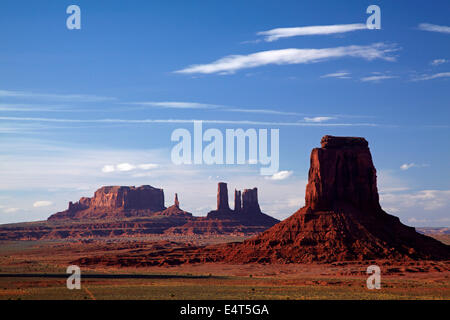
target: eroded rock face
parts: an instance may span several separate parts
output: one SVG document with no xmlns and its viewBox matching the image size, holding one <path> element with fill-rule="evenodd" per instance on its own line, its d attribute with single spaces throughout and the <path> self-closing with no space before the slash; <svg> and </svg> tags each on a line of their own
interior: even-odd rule
<svg viewBox="0 0 450 320">
<path fill-rule="evenodd" d="M 218 211 L 223 210 L 221 211 L 226 211 L 230 210 L 229 206 L 228 197 L 228 193 L 227 184 L 223 182 L 219 182 L 218 184 L 217 201 L 217 209 Z"/>
<path fill-rule="evenodd" d="M 103 187 L 97 190 L 92 198 L 83 197 L 76 203 L 69 202 L 69 206 L 67 210 L 55 214 L 49 217 L 49 220 L 64 219 L 100 218 L 115 217 L 124 217 L 138 215 L 144 215 L 160 211 L 166 209 L 164 205 L 164 194 L 163 190 L 148 185 L 144 185 L 139 187 L 117 186 L 109 186 Z"/>
<path fill-rule="evenodd" d="M 261 212 L 260 207 L 258 201 L 257 189 L 256 187 L 252 189 L 245 189 L 242 194 L 242 204 L 243 202 L 242 210 L 244 214 L 248 214 Z"/>
<path fill-rule="evenodd" d="M 417 233 L 414 228 L 403 225 L 397 217 L 388 214 L 381 209 L 377 192 L 376 175 L 367 141 L 362 138 L 324 136 L 321 141 L 322 147 L 314 149 L 311 154 L 311 165 L 305 199 L 305 205 L 290 217 L 267 230 L 260 235 L 240 243 L 229 244 L 206 249 L 209 253 L 212 249 L 217 260 L 236 263 L 258 262 L 263 263 L 301 263 L 318 261 L 327 262 L 346 260 L 395 259 L 413 259 L 446 260 L 450 259 L 450 247 L 432 238 Z M 247 197 L 253 199 L 250 192 Z"/>
<path fill-rule="evenodd" d="M 237 213 L 239 213 L 242 209 L 242 198 L 241 191 L 235 189 L 234 207 L 234 211 Z"/>
<path fill-rule="evenodd" d="M 311 154 L 310 166 L 308 184 L 306 189 L 305 202 L 305 206 L 315 210 L 339 210 L 343 206 L 351 205 L 360 210 L 368 210 L 373 212 L 377 212 L 381 210 L 377 188 L 376 170 L 373 164 L 371 155 L 367 142 L 364 138 L 342 137 L 324 136 L 321 141 L 322 148 L 314 148 Z"/>
</svg>

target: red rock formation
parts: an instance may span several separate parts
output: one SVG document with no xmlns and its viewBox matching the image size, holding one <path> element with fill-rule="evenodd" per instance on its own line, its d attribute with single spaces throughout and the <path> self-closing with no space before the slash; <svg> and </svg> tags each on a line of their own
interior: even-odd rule
<svg viewBox="0 0 450 320">
<path fill-rule="evenodd" d="M 176 192 L 175 195 L 174 206 L 178 207 L 179 209 L 179 204 L 178 195 Z"/>
<path fill-rule="evenodd" d="M 235 189 L 234 207 L 234 211 L 235 213 L 239 213 L 242 209 L 242 205 L 241 201 L 242 199 L 241 191 Z"/>
<path fill-rule="evenodd" d="M 166 209 L 164 205 L 164 191 L 147 185 L 139 187 L 109 186 L 103 187 L 97 190 L 92 198 L 82 198 L 76 203 L 69 202 L 69 206 L 67 210 L 51 215 L 48 220 L 66 219 L 105 218 L 123 217 L 148 215 Z"/>
<path fill-rule="evenodd" d="M 324 210 L 337 209 L 343 204 L 347 205 L 350 204 L 355 208 L 359 210 L 368 210 L 374 212 L 379 212 L 381 208 L 379 204 L 379 200 L 376 181 L 376 171 L 373 165 L 370 151 L 366 140 L 362 138 L 324 136 L 321 141 L 322 148 L 316 148 L 312 150 L 311 156 L 308 185 L 306 189 L 305 206 L 315 210 Z"/>
<path fill-rule="evenodd" d="M 218 186 L 218 206 L 217 210 L 210 211 L 207 215 L 207 219 L 230 220 L 237 221 L 242 224 L 248 226 L 264 226 L 269 227 L 279 222 L 280 221 L 261 212 L 258 201 L 257 192 L 257 188 L 249 189 L 245 189 L 241 197 L 241 192 L 236 190 L 235 193 L 235 210 L 232 210 L 228 207 L 227 184 L 222 182 Z M 223 200 L 226 195 L 227 203 Z"/>
<path fill-rule="evenodd" d="M 175 195 L 174 204 L 166 209 L 159 213 L 157 214 L 164 216 L 179 216 L 192 217 L 192 214 L 188 212 L 181 209 L 180 208 L 180 204 L 178 199 L 178 195 L 176 192 Z"/>
<path fill-rule="evenodd" d="M 230 210 L 228 200 L 228 195 L 227 184 L 223 182 L 219 182 L 218 184 L 217 201 L 217 210 L 220 211 L 226 211 Z"/>
<path fill-rule="evenodd" d="M 243 205 L 242 206 L 242 210 L 244 214 L 258 213 L 261 212 L 258 201 L 257 190 L 256 186 L 255 188 L 251 189 L 244 189 L 243 193 L 242 194 L 242 201 Z"/>
<path fill-rule="evenodd" d="M 327 262 L 343 260 L 394 259 L 450 259 L 450 247 L 436 240 L 416 232 L 414 228 L 403 225 L 398 218 L 384 212 L 379 205 L 376 179 L 376 175 L 367 141 L 362 138 L 324 136 L 322 140 L 322 148 L 313 149 L 311 156 L 311 165 L 305 199 L 306 205 L 284 221 L 274 226 L 256 237 L 243 242 L 215 247 L 214 256 L 219 260 L 238 263 L 259 262 L 297 263 L 317 261 Z M 210 247 L 205 251 L 210 252 Z"/>
</svg>

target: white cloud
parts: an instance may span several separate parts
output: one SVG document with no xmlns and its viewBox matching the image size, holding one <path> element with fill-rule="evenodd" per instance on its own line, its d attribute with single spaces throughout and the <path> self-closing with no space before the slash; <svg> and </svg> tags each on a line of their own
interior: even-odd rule
<svg viewBox="0 0 450 320">
<path fill-rule="evenodd" d="M 331 34 L 344 33 L 358 30 L 362 30 L 367 29 L 367 25 L 359 23 L 355 24 L 329 25 L 319 26 L 293 27 L 287 28 L 277 28 L 266 31 L 258 32 L 257 35 L 265 36 L 264 40 L 270 42 L 275 41 L 281 38 L 284 38 L 297 36 L 320 35 L 327 35 Z"/>
<path fill-rule="evenodd" d="M 407 170 L 411 168 L 416 166 L 416 164 L 412 163 L 407 164 L 406 162 L 406 164 L 402 164 L 400 167 L 401 170 Z"/>
<path fill-rule="evenodd" d="M 19 208 L 7 208 L 3 209 L 3 212 L 6 213 L 12 213 L 16 212 L 20 210 Z"/>
<path fill-rule="evenodd" d="M 157 164 L 150 163 L 146 164 L 139 164 L 137 167 L 140 169 L 145 170 L 149 170 L 154 169 L 159 167 L 159 165 Z"/>
<path fill-rule="evenodd" d="M 445 33 L 450 34 L 450 27 L 448 26 L 443 26 L 426 23 L 420 23 L 418 27 L 420 30 L 434 32 Z"/>
<path fill-rule="evenodd" d="M 446 59 L 434 59 L 430 64 L 433 66 L 437 66 L 442 64 L 447 63 L 450 61 Z"/>
<path fill-rule="evenodd" d="M 201 121 L 204 123 L 226 125 L 224 124 L 241 125 L 257 125 L 296 126 L 300 127 L 317 126 L 325 126 L 329 127 L 334 126 L 340 127 L 357 126 L 368 126 L 373 127 L 378 126 L 378 124 L 372 123 L 316 123 L 294 122 L 268 121 L 238 120 L 213 120 L 191 119 L 82 119 L 47 118 L 29 117 L 6 117 L 0 116 L 0 120 L 33 122 L 66 123 L 87 123 L 110 124 L 150 124 L 154 123 L 159 124 L 191 124 L 195 121 Z"/>
<path fill-rule="evenodd" d="M 450 206 L 450 190 L 422 190 L 417 192 L 407 193 L 390 193 L 381 195 L 382 200 L 386 207 L 393 207 L 399 210 L 404 209 L 402 210 L 413 208 L 418 209 L 422 209 L 426 211 L 431 211 L 444 208 Z"/>
<path fill-rule="evenodd" d="M 1 104 L 0 105 L 0 111 L 4 111 L 9 112 L 7 111 L 16 112 L 44 112 L 42 111 L 49 112 L 68 112 L 72 110 L 61 108 L 64 106 L 57 105 L 49 106 L 30 104 L 11 104 L 3 103 Z"/>
<path fill-rule="evenodd" d="M 117 171 L 127 172 L 130 171 L 137 169 L 144 170 L 151 170 L 159 167 L 159 165 L 157 164 L 152 163 L 140 164 L 136 165 L 128 163 L 119 163 L 121 164 L 113 165 L 104 165 L 102 169 L 102 172 L 107 173 L 111 173 Z"/>
<path fill-rule="evenodd" d="M 379 82 L 383 80 L 397 78 L 396 76 L 382 75 L 373 75 L 375 76 L 370 76 L 361 78 L 361 81 L 364 82 Z"/>
<path fill-rule="evenodd" d="M 49 206 L 53 204 L 51 201 L 47 201 L 43 200 L 41 201 L 37 201 L 33 203 L 33 207 L 37 208 L 40 207 L 44 207 Z"/>
<path fill-rule="evenodd" d="M 286 115 L 302 115 L 295 112 L 287 112 L 278 110 L 266 109 L 253 109 L 222 105 L 191 102 L 189 102 L 165 101 L 167 102 L 133 102 L 128 104 L 134 105 L 154 107 L 164 108 L 187 109 L 194 109 L 219 110 L 225 112 L 230 112 L 253 113 L 269 114 Z"/>
<path fill-rule="evenodd" d="M 0 90 L 0 97 L 17 98 L 30 98 L 37 99 L 56 100 L 75 101 L 92 102 L 109 101 L 116 100 L 116 98 L 110 97 L 106 97 L 93 95 L 77 94 L 57 94 L 39 93 L 20 91 Z"/>
<path fill-rule="evenodd" d="M 293 173 L 293 171 L 280 171 L 276 173 L 269 177 L 268 178 L 268 179 L 275 180 L 284 180 L 290 177 Z"/>
<path fill-rule="evenodd" d="M 213 74 L 211 73 L 228 74 L 233 73 L 240 69 L 251 68 L 273 64 L 278 65 L 297 64 L 314 63 L 334 58 L 352 57 L 357 58 L 362 58 L 368 60 L 381 59 L 389 61 L 395 61 L 394 57 L 387 55 L 388 53 L 399 50 L 395 45 L 387 45 L 383 43 L 377 43 L 372 45 L 364 46 L 355 45 L 340 47 L 317 49 L 298 49 L 294 48 L 277 50 L 272 50 L 259 52 L 247 55 L 231 55 L 207 64 L 193 65 L 175 72 L 178 73 L 189 74 L 194 73 Z"/>
<path fill-rule="evenodd" d="M 405 170 L 412 169 L 410 168 L 418 166 L 414 163 L 405 163 L 401 165 L 400 168 L 400 169 Z"/>
<path fill-rule="evenodd" d="M 335 119 L 334 117 L 323 116 L 319 116 L 317 117 L 306 117 L 303 119 L 307 122 L 311 122 L 318 123 Z"/>
<path fill-rule="evenodd" d="M 413 223 L 425 223 L 429 221 L 426 219 L 418 219 L 414 217 L 413 218 L 409 218 L 408 221 L 408 222 Z"/>
<path fill-rule="evenodd" d="M 147 102 L 133 102 L 128 104 L 132 104 L 144 106 L 151 106 L 165 108 L 186 109 L 214 109 L 220 107 L 219 105 L 201 103 L 191 102 L 170 101 L 166 101 L 156 102 L 151 101 Z"/>
<path fill-rule="evenodd" d="M 339 72 L 338 72 L 322 75 L 321 78 L 331 78 L 346 79 L 350 79 L 350 73 L 345 71 L 341 71 Z"/>
<path fill-rule="evenodd" d="M 122 163 L 117 165 L 116 164 L 116 169 L 119 171 L 130 171 L 136 168 L 137 167 L 133 165 L 128 163 Z"/>
<path fill-rule="evenodd" d="M 400 167 L 401 170 L 405 170 L 404 171 L 414 167 L 420 168 L 423 167 L 428 167 L 428 165 L 426 164 L 422 164 L 408 163 L 404 163 L 406 164 L 402 164 Z"/>
<path fill-rule="evenodd" d="M 115 169 L 114 165 L 105 165 L 104 167 L 103 165 L 102 172 L 107 173 L 114 172 L 115 170 Z"/>
<path fill-rule="evenodd" d="M 414 81 L 418 81 L 431 80 L 439 78 L 443 78 L 450 77 L 450 72 L 442 72 L 444 73 L 439 73 L 431 75 L 423 75 L 412 80 Z"/>
</svg>

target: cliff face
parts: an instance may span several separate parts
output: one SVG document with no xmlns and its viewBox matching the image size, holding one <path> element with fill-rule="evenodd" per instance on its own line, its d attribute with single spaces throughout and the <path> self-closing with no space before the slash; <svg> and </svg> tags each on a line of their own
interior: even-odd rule
<svg viewBox="0 0 450 320">
<path fill-rule="evenodd" d="M 231 244 L 217 247 L 214 251 L 219 260 L 236 263 L 260 262 L 299 263 L 318 261 L 327 262 L 346 260 L 392 259 L 450 259 L 450 246 L 445 245 L 436 240 L 416 232 L 414 228 L 403 225 L 398 218 L 384 212 L 379 204 L 376 180 L 376 175 L 367 141 L 363 138 L 324 136 L 321 141 L 322 147 L 314 149 L 311 154 L 311 165 L 305 199 L 305 207 L 301 208 L 289 218 L 277 224 L 256 237 L 239 244 Z"/>
<path fill-rule="evenodd" d="M 306 190 L 305 202 L 305 206 L 315 210 L 328 210 L 333 209 L 337 210 L 342 207 L 350 204 L 358 210 L 368 210 L 376 212 L 381 210 L 377 188 L 376 172 L 368 145 L 367 141 L 363 138 L 342 137 L 324 136 L 321 141 L 321 148 L 316 148 L 312 150 L 310 163 L 309 178 Z"/>
<path fill-rule="evenodd" d="M 69 202 L 69 206 L 67 210 L 51 215 L 48 220 L 67 219 L 99 218 L 118 217 L 124 217 L 146 215 L 166 209 L 164 205 L 164 194 L 163 190 L 147 185 L 138 187 L 118 186 L 109 186 L 103 187 L 97 190 L 92 198 L 83 197 L 76 203 Z"/>
</svg>

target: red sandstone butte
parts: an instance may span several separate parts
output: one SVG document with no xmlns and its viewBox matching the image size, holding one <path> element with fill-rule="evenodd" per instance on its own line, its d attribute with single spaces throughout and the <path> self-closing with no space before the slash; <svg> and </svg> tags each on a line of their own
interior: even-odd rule
<svg viewBox="0 0 450 320">
<path fill-rule="evenodd" d="M 290 217 L 255 237 L 240 243 L 235 243 L 216 247 L 213 251 L 217 260 L 236 263 L 263 262 L 278 263 L 327 262 L 348 260 L 395 259 L 413 259 L 446 260 L 450 259 L 450 247 L 434 239 L 416 232 L 414 228 L 403 225 L 397 217 L 388 214 L 380 207 L 376 178 L 376 173 L 367 141 L 363 138 L 324 136 L 321 141 L 321 148 L 312 149 L 308 183 L 306 188 L 305 205 Z M 204 250 L 211 253 L 212 247 Z"/>
<path fill-rule="evenodd" d="M 164 201 L 164 194 L 163 190 L 148 185 L 144 185 L 139 187 L 117 186 L 106 186 L 99 189 L 95 192 L 94 197 L 90 198 L 83 197 L 76 203 L 69 202 L 69 206 L 67 210 L 51 215 L 47 220 L 70 219 L 84 219 L 117 218 L 135 216 L 145 216 L 157 212 L 165 210 Z"/>
</svg>

